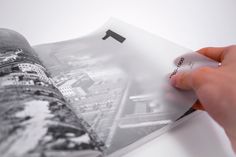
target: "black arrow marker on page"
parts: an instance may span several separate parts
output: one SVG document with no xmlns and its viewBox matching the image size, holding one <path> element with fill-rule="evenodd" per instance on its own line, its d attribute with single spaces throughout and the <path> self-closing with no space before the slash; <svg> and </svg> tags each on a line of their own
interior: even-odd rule
<svg viewBox="0 0 236 157">
<path fill-rule="evenodd" d="M 114 38 L 116 40 L 121 43 L 122 43 L 127 39 L 122 36 L 118 34 L 111 30 L 107 30 L 106 33 L 106 35 L 101 39 L 105 40 L 110 37 Z"/>
</svg>

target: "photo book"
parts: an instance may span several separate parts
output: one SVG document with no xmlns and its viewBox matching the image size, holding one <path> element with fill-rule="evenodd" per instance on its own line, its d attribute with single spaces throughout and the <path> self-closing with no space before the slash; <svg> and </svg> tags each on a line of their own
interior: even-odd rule
<svg viewBox="0 0 236 157">
<path fill-rule="evenodd" d="M 107 23 L 92 33 L 80 38 L 60 42 L 31 46 L 25 38 L 17 32 L 6 29 L 0 29 L 0 157 L 100 157 L 104 156 L 117 157 L 127 153 L 164 133 L 195 114 L 194 109 L 191 108 L 197 99 L 193 91 L 185 91 L 174 88 L 170 83 L 170 77 L 181 71 L 189 71 L 204 66 L 217 66 L 219 64 L 188 49 L 116 19 L 110 19 Z"/>
</svg>

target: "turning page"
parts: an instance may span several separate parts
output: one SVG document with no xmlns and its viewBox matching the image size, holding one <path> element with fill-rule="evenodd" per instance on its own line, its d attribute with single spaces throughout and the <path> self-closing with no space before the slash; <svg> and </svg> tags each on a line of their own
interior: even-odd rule
<svg viewBox="0 0 236 157">
<path fill-rule="evenodd" d="M 180 57 L 181 55 L 192 52 L 192 51 L 159 37 L 117 20 L 111 19 L 100 29 L 84 37 L 72 40 L 49 44 L 41 45 L 34 47 L 37 53 L 51 74 L 55 84 L 66 99 L 70 102 L 74 112 L 83 118 L 97 134 L 100 139 L 104 142 L 106 147 L 105 154 L 108 155 L 126 150 L 141 139 L 153 133 L 156 136 L 164 132 L 166 127 L 171 125 L 188 110 L 189 110 L 196 100 L 196 97 L 192 91 L 181 91 L 172 87 L 169 82 L 170 77 L 179 71 L 183 70 L 192 70 L 206 63 L 215 66 L 215 63 L 199 55 Z"/>
</svg>

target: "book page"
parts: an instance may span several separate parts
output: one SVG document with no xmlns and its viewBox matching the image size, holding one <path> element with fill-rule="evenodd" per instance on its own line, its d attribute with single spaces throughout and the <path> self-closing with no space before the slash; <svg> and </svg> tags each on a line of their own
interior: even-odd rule
<svg viewBox="0 0 236 157">
<path fill-rule="evenodd" d="M 69 156 L 84 157 L 92 156 L 96 157 L 101 156 L 104 144 L 99 140 L 94 132 L 88 128 L 88 124 L 82 119 L 75 115 L 72 111 L 68 103 L 56 86 L 49 73 L 33 50 L 23 36 L 13 31 L 5 29 L 0 29 L 0 157 L 65 157 Z"/>
<path fill-rule="evenodd" d="M 169 78 L 183 68 L 186 69 L 193 69 L 200 65 L 184 57 L 176 58 L 184 54 L 192 51 L 164 39 L 122 22 L 112 19 L 99 30 L 84 37 L 72 40 L 50 44 L 41 45 L 34 47 L 41 59 L 49 70 L 56 85 L 61 92 L 71 104 L 74 111 L 85 119 L 98 136 L 105 144 L 106 148 L 105 153 L 108 155 L 118 151 L 138 141 L 148 135 L 154 132 L 162 132 L 161 130 L 167 126 L 171 125 L 188 110 L 189 110 L 197 98 L 192 91 L 181 91 L 172 87 L 169 82 Z"/>
</svg>

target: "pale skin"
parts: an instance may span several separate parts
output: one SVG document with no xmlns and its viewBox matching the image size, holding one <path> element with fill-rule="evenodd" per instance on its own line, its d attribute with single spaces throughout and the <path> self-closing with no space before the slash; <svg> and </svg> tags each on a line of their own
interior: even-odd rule
<svg viewBox="0 0 236 157">
<path fill-rule="evenodd" d="M 184 72 L 178 73 L 171 78 L 171 81 L 174 87 L 184 90 L 194 90 L 197 96 L 199 101 L 194 105 L 196 108 L 203 109 L 208 112 L 211 117 L 223 127 L 227 135 L 231 142 L 233 148 L 236 153 L 236 44 L 235 46 L 212 48 L 214 47 L 204 48 L 197 52 L 201 54 L 219 62 L 221 62 L 221 66 L 217 68 L 203 67 L 191 72 Z"/>
</svg>

